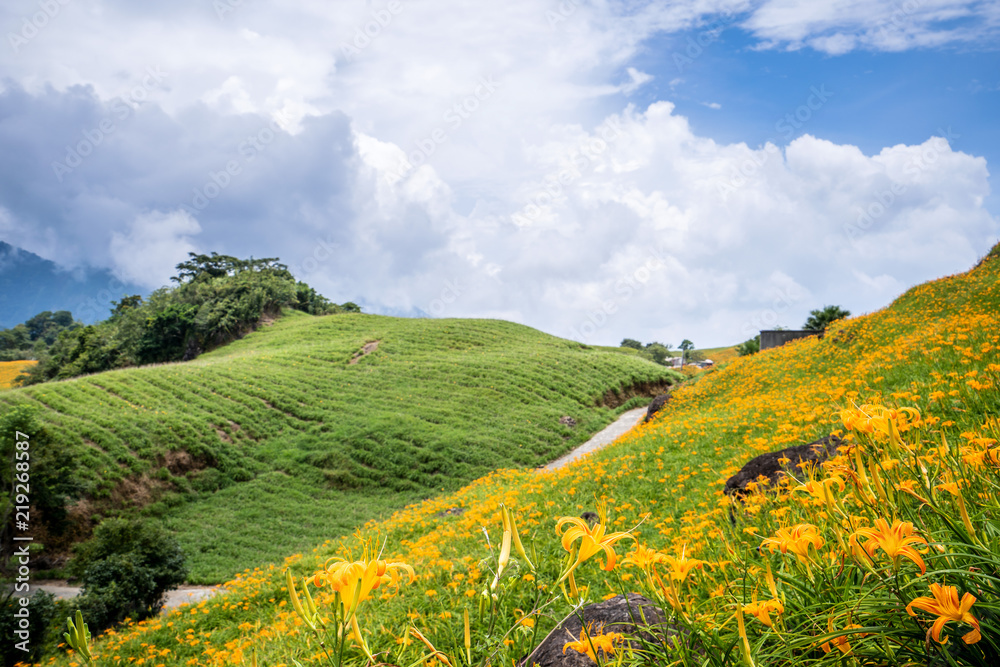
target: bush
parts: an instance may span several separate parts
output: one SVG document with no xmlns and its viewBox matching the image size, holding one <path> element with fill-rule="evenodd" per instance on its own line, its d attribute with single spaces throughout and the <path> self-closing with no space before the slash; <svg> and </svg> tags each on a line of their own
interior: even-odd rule
<svg viewBox="0 0 1000 667">
<path fill-rule="evenodd" d="M 7 595 L 0 600 L 0 634 L 5 644 L 5 649 L 2 654 L 4 667 L 11 667 L 18 662 L 37 662 L 41 660 L 48 629 L 56 614 L 55 596 L 43 591 L 37 591 L 30 599 L 26 607 L 21 604 L 19 596 Z M 15 616 L 20 610 L 27 608 L 27 628 L 21 628 L 21 618 Z M 27 631 L 27 639 L 22 635 L 16 635 L 15 631 Z"/>
<path fill-rule="evenodd" d="M 109 519 L 99 525 L 92 539 L 78 548 L 76 556 L 68 568 L 69 573 L 82 579 L 83 593 L 77 600 L 77 604 L 95 635 L 127 619 L 141 620 L 158 614 L 162 608 L 164 594 L 182 584 L 187 575 L 184 555 L 177 541 L 158 525 L 135 520 Z"/>
<path fill-rule="evenodd" d="M 760 351 L 760 338 L 759 334 L 737 346 L 736 350 L 739 356 L 748 356 L 756 353 Z"/>
</svg>

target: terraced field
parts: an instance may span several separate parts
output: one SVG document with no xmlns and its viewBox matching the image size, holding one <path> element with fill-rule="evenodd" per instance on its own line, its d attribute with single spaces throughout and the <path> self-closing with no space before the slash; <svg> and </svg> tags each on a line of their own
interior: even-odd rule
<svg viewBox="0 0 1000 667">
<path fill-rule="evenodd" d="M 452 490 L 497 468 L 535 467 L 559 456 L 644 399 L 628 400 L 635 391 L 657 392 L 678 375 L 620 350 L 590 348 L 508 322 L 477 320 L 413 320 L 354 314 L 318 317 L 293 312 L 237 342 L 190 362 L 124 370 L 2 392 L 0 409 L 17 404 L 33 405 L 54 446 L 72 453 L 81 502 L 74 507 L 77 519 L 120 511 L 140 511 L 161 520 L 178 535 L 192 560 L 192 582 L 219 583 L 244 567 L 281 559 L 297 549 L 349 533 L 354 527 L 417 500 Z M 575 428 L 559 423 L 564 415 L 576 420 Z"/>
</svg>

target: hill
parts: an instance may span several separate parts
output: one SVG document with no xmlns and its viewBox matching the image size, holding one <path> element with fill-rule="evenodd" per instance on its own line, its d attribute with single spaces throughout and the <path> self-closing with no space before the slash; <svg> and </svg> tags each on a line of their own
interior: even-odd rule
<svg viewBox="0 0 1000 667">
<path fill-rule="evenodd" d="M 193 582 L 219 582 L 245 566 L 273 561 L 330 537 L 347 534 L 358 525 L 414 501 L 452 490 L 499 467 L 534 467 L 559 456 L 611 421 L 632 396 L 657 392 L 679 376 L 659 366 L 617 351 L 591 348 L 503 321 L 402 319 L 356 314 L 316 317 L 290 311 L 281 318 L 234 343 L 187 362 L 114 371 L 0 393 L 0 410 L 18 405 L 32 406 L 53 447 L 69 460 L 61 477 L 72 480 L 76 498 L 64 539 L 77 538 L 93 517 L 139 510 L 175 531 L 189 555 Z M 577 421 L 575 428 L 559 423 L 565 415 Z M 58 536 L 48 536 L 48 546 L 59 545 Z"/>
<path fill-rule="evenodd" d="M 113 302 L 128 294 L 147 294 L 148 290 L 119 280 L 108 271 L 92 270 L 67 271 L 35 254 L 0 241 L 0 329 L 12 327 L 43 311 L 71 310 L 75 318 L 88 324 L 106 318 Z"/>
<path fill-rule="evenodd" d="M 298 575 L 311 575 L 331 556 L 375 558 L 363 544 L 386 545 L 378 557 L 412 565 L 418 581 L 373 595 L 358 614 L 368 645 L 388 662 L 408 664 L 429 654 L 403 630 L 412 625 L 452 661 L 508 663 L 526 654 L 570 608 L 553 585 L 567 562 L 555 530 L 557 518 L 608 505 L 607 531 L 634 530 L 612 547 L 620 554 L 615 574 L 603 573 L 593 561 L 582 564 L 574 575 L 591 601 L 625 590 L 637 590 L 658 600 L 691 641 L 687 656 L 699 664 L 834 664 L 853 655 L 870 664 L 996 664 L 1000 626 L 997 483 L 1000 364 L 1000 249 L 973 271 L 914 287 L 884 310 L 838 323 L 823 339 L 811 338 L 733 361 L 679 389 L 655 421 L 631 431 L 617 443 L 557 473 L 503 470 L 452 493 L 411 506 L 386 521 L 367 524 L 354 540 L 328 541 L 285 562 Z M 197 615 L 184 611 L 125 630 L 97 649 L 129 660 L 161 655 L 163 664 L 237 662 L 254 651 L 261 665 L 317 656 L 316 640 L 290 608 L 280 566 L 246 571 L 229 585 L 229 595 L 200 604 Z M 834 467 L 813 471 L 815 483 L 796 493 L 782 485 L 778 493 L 753 492 L 744 505 L 723 496 L 724 481 L 751 457 L 834 433 L 857 445 L 856 453 L 833 460 Z M 971 615 L 947 623 L 948 645 L 929 638 L 931 585 L 950 584 L 977 597 Z M 500 503 L 512 508 L 535 569 L 515 551 L 497 587 L 491 586 L 502 531 Z M 881 517 L 909 522 L 898 529 L 914 547 L 904 558 L 874 529 L 859 541 L 871 550 L 850 551 L 848 537 Z M 647 663 L 664 664 L 680 658 L 648 645 Z M 322 610 L 333 609 L 333 595 L 326 585 L 313 591 Z M 472 611 L 472 644 L 463 646 L 462 610 Z M 357 648 L 347 648 L 351 663 L 364 662 Z M 635 551 L 631 538 L 660 553 Z M 968 617 L 983 629 L 978 642 Z M 922 577 L 913 554 L 928 568 Z M 631 566 L 620 558 L 629 549 Z"/>
</svg>

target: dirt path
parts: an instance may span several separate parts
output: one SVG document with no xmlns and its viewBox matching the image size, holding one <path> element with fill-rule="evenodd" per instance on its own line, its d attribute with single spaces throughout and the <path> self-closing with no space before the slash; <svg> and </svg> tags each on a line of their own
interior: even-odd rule
<svg viewBox="0 0 1000 667">
<path fill-rule="evenodd" d="M 221 591 L 221 587 L 183 586 L 167 593 L 164 609 L 174 608 L 183 604 L 202 601 L 211 597 Z M 29 595 L 40 589 L 53 594 L 58 599 L 71 599 L 80 594 L 82 588 L 69 585 L 66 581 L 56 580 L 45 580 L 32 583 L 29 588 Z"/>
<path fill-rule="evenodd" d="M 592 452 L 600 449 L 611 443 L 639 423 L 647 412 L 647 408 L 643 407 L 630 410 L 622 414 L 617 420 L 595 435 L 589 440 L 565 455 L 549 463 L 539 470 L 546 472 L 558 469 Z"/>
</svg>

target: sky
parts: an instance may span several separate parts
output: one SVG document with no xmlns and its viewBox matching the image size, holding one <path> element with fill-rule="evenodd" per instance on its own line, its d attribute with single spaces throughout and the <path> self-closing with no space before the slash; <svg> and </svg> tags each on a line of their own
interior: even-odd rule
<svg viewBox="0 0 1000 667">
<path fill-rule="evenodd" d="M 835 303 L 857 314 L 875 311 L 915 284 L 970 268 L 1000 237 L 1000 202 L 992 175 L 1000 158 L 1000 2 L 958 0 L 671 0 L 506 0 L 501 4 L 469 0 L 176 0 L 168 4 L 113 0 L 4 0 L 0 19 L 0 239 L 70 268 L 103 268 L 150 290 L 163 286 L 189 251 L 278 258 L 334 302 L 357 301 L 369 312 L 506 319 L 589 344 L 616 345 L 625 337 L 677 345 L 685 338 L 702 348 L 739 343 L 764 328 L 800 328 L 811 310 Z"/>
</svg>

